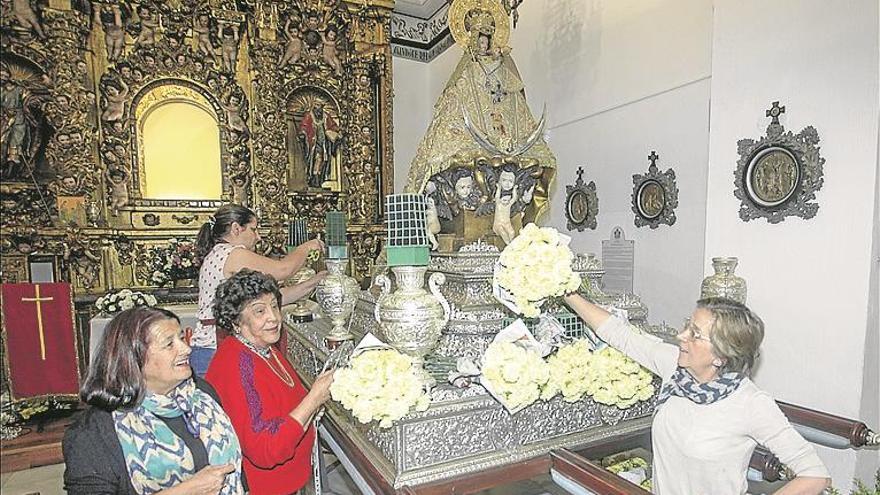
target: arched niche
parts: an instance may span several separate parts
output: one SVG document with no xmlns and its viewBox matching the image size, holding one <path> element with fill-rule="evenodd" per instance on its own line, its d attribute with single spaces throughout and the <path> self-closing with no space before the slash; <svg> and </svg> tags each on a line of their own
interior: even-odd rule
<svg viewBox="0 0 880 495">
<path fill-rule="evenodd" d="M 220 200 L 226 187 L 223 161 L 224 141 L 224 130 L 221 120 L 222 110 L 214 99 L 199 87 L 186 81 L 176 80 L 162 80 L 145 87 L 133 101 L 133 123 L 135 138 L 136 155 L 134 175 L 135 197 L 146 202 L 168 200 Z"/>
</svg>

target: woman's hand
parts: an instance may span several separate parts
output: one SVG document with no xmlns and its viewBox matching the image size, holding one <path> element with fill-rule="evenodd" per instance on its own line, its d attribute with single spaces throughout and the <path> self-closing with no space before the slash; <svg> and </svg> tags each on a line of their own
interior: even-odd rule
<svg viewBox="0 0 880 495">
<path fill-rule="evenodd" d="M 324 249 L 324 243 L 319 239 L 312 239 L 300 245 L 295 249 L 300 250 L 303 256 L 308 256 L 309 253 L 314 250 L 323 253 Z"/>
<path fill-rule="evenodd" d="M 322 373 L 315 379 L 309 392 L 306 396 L 294 410 L 290 412 L 290 416 L 298 422 L 305 428 L 309 425 L 314 415 L 320 408 L 330 397 L 329 388 L 333 381 L 334 370 L 330 370 Z"/>
<path fill-rule="evenodd" d="M 220 465 L 209 465 L 198 472 L 193 476 L 170 490 L 164 490 L 160 493 L 169 495 L 178 493 L 182 494 L 201 495 L 217 495 L 224 485 L 226 475 L 235 471 L 234 465 L 230 463 Z"/>
<path fill-rule="evenodd" d="M 317 273 L 313 276 L 305 281 L 304 283 L 311 287 L 317 286 L 329 273 L 325 270 L 324 270 Z"/>
<path fill-rule="evenodd" d="M 325 403 L 330 397 L 330 393 L 329 389 L 334 379 L 334 370 L 329 370 L 320 374 L 314 381 L 308 394 L 315 402 L 315 404 L 319 406 Z"/>
</svg>

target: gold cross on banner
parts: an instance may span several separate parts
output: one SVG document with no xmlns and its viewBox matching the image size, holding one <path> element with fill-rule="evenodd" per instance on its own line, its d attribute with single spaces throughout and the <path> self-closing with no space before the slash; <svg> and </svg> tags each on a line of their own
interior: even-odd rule
<svg viewBox="0 0 880 495">
<path fill-rule="evenodd" d="M 51 301 L 55 299 L 52 297 L 40 298 L 40 285 L 35 283 L 35 298 L 21 298 L 22 302 L 36 302 L 37 317 L 39 337 L 40 338 L 41 356 L 42 360 L 46 361 L 46 354 L 45 339 L 43 325 L 41 305 L 42 301 Z"/>
</svg>

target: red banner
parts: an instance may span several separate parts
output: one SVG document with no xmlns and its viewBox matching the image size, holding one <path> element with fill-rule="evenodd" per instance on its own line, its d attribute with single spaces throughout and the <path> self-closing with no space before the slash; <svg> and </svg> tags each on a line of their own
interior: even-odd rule
<svg viewBox="0 0 880 495">
<path fill-rule="evenodd" d="M 2 295 L 2 321 L 5 334 L 5 353 L 9 366 L 10 389 L 13 399 L 19 399 L 49 395 L 77 395 L 79 387 L 75 330 L 72 313 L 70 283 L 18 283 L 14 284 L 0 284 Z"/>
</svg>

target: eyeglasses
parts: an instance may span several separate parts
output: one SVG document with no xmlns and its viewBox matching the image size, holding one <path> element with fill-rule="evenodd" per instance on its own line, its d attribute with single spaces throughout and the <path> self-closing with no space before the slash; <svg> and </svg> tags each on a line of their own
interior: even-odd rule
<svg viewBox="0 0 880 495">
<path fill-rule="evenodd" d="M 704 335 L 702 331 L 694 324 L 690 318 L 685 318 L 681 333 L 687 338 L 691 340 L 704 340 L 710 342 L 710 337 Z M 714 320 L 710 324 L 714 323 Z"/>
</svg>

